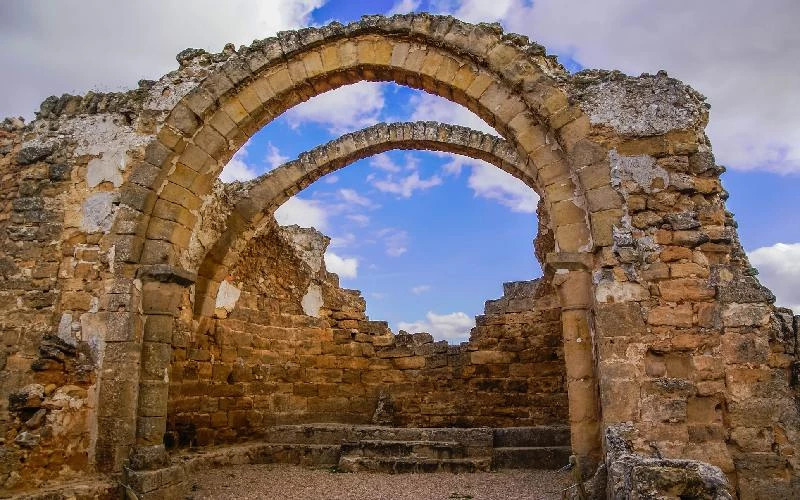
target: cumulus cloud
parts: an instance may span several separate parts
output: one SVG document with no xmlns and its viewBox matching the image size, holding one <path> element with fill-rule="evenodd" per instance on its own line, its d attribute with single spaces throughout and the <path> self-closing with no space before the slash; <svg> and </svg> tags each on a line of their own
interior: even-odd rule
<svg viewBox="0 0 800 500">
<path fill-rule="evenodd" d="M 353 279 L 357 277 L 358 267 L 358 259 L 353 257 L 353 258 L 340 257 L 340 256 L 330 251 L 326 251 L 324 255 L 324 259 L 327 270 L 338 275 L 343 278 Z"/>
<path fill-rule="evenodd" d="M 369 82 L 359 82 L 326 92 L 296 106 L 290 110 L 285 115 L 290 127 L 296 128 L 305 123 L 315 123 L 323 126 L 331 133 L 338 135 L 363 128 L 377 122 L 384 107 L 385 103 L 383 92 L 384 84 Z"/>
<path fill-rule="evenodd" d="M 348 188 L 344 188 L 339 190 L 339 196 L 346 202 L 350 204 L 356 205 L 369 208 L 374 206 L 373 202 L 368 198 L 360 194 L 353 189 Z"/>
<path fill-rule="evenodd" d="M 388 172 L 397 173 L 403 170 L 403 166 L 402 166 L 397 163 L 386 153 L 382 153 L 372 157 L 370 160 L 370 165 L 378 169 Z M 413 159 L 413 155 L 411 158 Z"/>
<path fill-rule="evenodd" d="M 383 242 L 386 254 L 392 257 L 399 257 L 408 251 L 408 239 L 409 239 L 407 231 L 393 228 L 385 228 L 377 232 L 377 237 Z"/>
<path fill-rule="evenodd" d="M 428 291 L 430 291 L 431 287 L 430 285 L 420 285 L 411 288 L 411 292 L 416 295 L 419 295 L 424 293 Z"/>
<path fill-rule="evenodd" d="M 309 25 L 312 10 L 324 4 L 326 0 L 231 0 L 223 2 L 215 0 L 195 0 L 190 3 L 180 0 L 140 0 L 133 2 L 111 2 L 104 0 L 51 0 L 33 2 L 5 0 L 0 8 L 0 61 L 5 78 L 0 79 L 0 116 L 21 115 L 31 119 L 43 99 L 52 94 L 83 93 L 92 89 L 107 91 L 135 88 L 139 79 L 155 79 L 178 67 L 174 55 L 189 46 L 219 52 L 228 41 L 240 46 L 271 35 L 281 30 Z"/>
<path fill-rule="evenodd" d="M 224 167 L 219 177 L 222 182 L 245 181 L 251 180 L 257 176 L 257 168 L 253 165 L 247 162 L 249 153 L 248 150 L 249 142 L 240 148 Z"/>
<path fill-rule="evenodd" d="M 422 191 L 442 184 L 442 179 L 435 175 L 426 179 L 421 178 L 419 172 L 416 171 L 408 175 L 397 177 L 391 175 L 383 179 L 373 179 L 372 183 L 374 187 L 383 192 L 394 194 L 402 198 L 409 198 L 413 195 L 415 191 Z"/>
<path fill-rule="evenodd" d="M 481 162 L 473 165 L 471 173 L 468 179 L 468 185 L 474 192 L 476 196 L 496 201 L 515 212 L 530 213 L 535 213 L 539 198 L 535 191 L 518 179 L 492 165 Z"/>
<path fill-rule="evenodd" d="M 346 233 L 341 235 L 331 237 L 330 247 L 335 248 L 348 247 L 354 244 L 357 240 L 356 234 L 351 233 Z"/>
<path fill-rule="evenodd" d="M 662 69 L 690 84 L 709 98 L 712 108 L 708 130 L 718 161 L 736 169 L 760 169 L 783 173 L 800 173 L 800 100 L 796 96 L 800 83 L 800 73 L 790 61 L 800 60 L 800 31 L 795 26 L 800 14 L 800 3 L 793 0 L 776 0 L 759 9 L 751 0 L 678 0 L 670 2 L 611 0 L 604 2 L 587 2 L 582 0 L 499 0 L 488 3 L 483 0 L 435 1 L 434 10 L 447 11 L 469 21 L 500 21 L 510 30 L 529 35 L 552 51 L 567 55 L 585 67 L 619 69 L 629 74 L 654 73 Z"/>
<path fill-rule="evenodd" d="M 451 343 L 467 341 L 469 338 L 470 331 L 475 325 L 474 319 L 462 312 L 455 312 L 448 314 L 439 314 L 429 311 L 426 315 L 426 319 L 413 322 L 398 322 L 397 328 L 412 333 L 425 332 L 430 333 L 436 340 L 446 340 Z"/>
<path fill-rule="evenodd" d="M 467 108 L 461 105 L 440 97 L 421 92 L 415 94 L 411 97 L 410 104 L 414 110 L 411 116 L 411 121 L 435 121 L 443 123 L 454 124 L 467 127 L 490 134 L 497 135 L 497 132 L 482 119 Z"/>
<path fill-rule="evenodd" d="M 759 280 L 777 296 L 776 305 L 792 308 L 796 314 L 800 314 L 800 243 L 778 243 L 774 245 L 755 249 L 748 254 L 751 264 L 759 270 Z"/>
<path fill-rule="evenodd" d="M 328 228 L 327 212 L 323 206 L 316 200 L 309 200 L 298 196 L 294 196 L 288 200 L 276 210 L 275 217 L 278 223 L 283 226 L 296 225 L 303 227 L 312 227 L 320 231 L 324 231 Z"/>
<path fill-rule="evenodd" d="M 282 165 L 288 161 L 289 157 L 282 154 L 281 153 L 278 147 L 277 147 L 271 142 L 267 142 L 267 153 L 265 159 L 270 170 L 278 167 Z"/>
<path fill-rule="evenodd" d="M 370 217 L 364 214 L 350 214 L 345 217 L 352 222 L 362 227 L 368 225 L 370 221 Z"/>
<path fill-rule="evenodd" d="M 411 12 L 416 10 L 420 7 L 421 1 L 419 0 L 400 0 L 394 4 L 392 8 L 388 11 L 386 15 L 403 14 Z"/>
</svg>

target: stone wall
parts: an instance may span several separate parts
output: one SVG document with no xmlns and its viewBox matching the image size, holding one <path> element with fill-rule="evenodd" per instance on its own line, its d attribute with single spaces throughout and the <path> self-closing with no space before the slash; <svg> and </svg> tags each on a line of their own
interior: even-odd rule
<svg viewBox="0 0 800 500">
<path fill-rule="evenodd" d="M 96 347 L 76 339 L 74 328 L 80 324 L 80 312 L 92 308 L 91 297 L 83 287 L 97 287 L 86 282 L 97 276 L 95 265 L 100 258 L 95 248 L 83 238 L 61 241 L 67 217 L 66 201 L 72 180 L 72 166 L 65 163 L 68 154 L 53 145 L 24 145 L 31 133 L 20 120 L 5 120 L 0 126 L 0 330 L 2 337 L 0 354 L 0 488 L 17 488 L 49 477 L 72 474 L 87 470 L 92 436 L 88 433 L 91 408 L 89 392 L 96 380 L 95 365 L 98 354 Z M 59 286 L 59 277 L 69 273 L 77 278 L 66 287 Z M 60 315 L 65 308 L 71 312 Z"/>
<path fill-rule="evenodd" d="M 724 208 L 728 194 L 719 180 L 724 168 L 716 165 L 705 134 L 690 127 L 678 132 L 672 127 L 684 118 L 665 109 L 660 123 L 673 130 L 654 137 L 622 140 L 608 136 L 607 128 L 624 122 L 629 134 L 643 135 L 652 122 L 640 123 L 617 108 L 621 101 L 639 100 L 642 107 L 653 94 L 635 91 L 644 82 L 666 94 L 674 82 L 664 74 L 643 76 L 637 79 L 610 72 L 585 72 L 575 76 L 577 100 L 587 92 L 593 96 L 586 105 L 597 125 L 594 139 L 611 149 L 596 167 L 608 170 L 616 196 L 589 201 L 619 212 L 622 220 L 600 242 L 606 246 L 598 256 L 597 267 L 593 274 L 598 365 L 604 426 L 633 422 L 632 451 L 648 458 L 688 458 L 716 465 L 726 474 L 742 498 L 792 498 L 800 495 L 796 449 L 800 422 L 797 411 L 796 372 L 797 325 L 790 311 L 773 307 L 774 295 L 759 283 L 738 240 L 733 215 Z M 676 103 L 687 98 L 691 90 L 673 91 Z M 597 111 L 598 95 L 606 99 Z"/>
<path fill-rule="evenodd" d="M 176 328 L 170 379 L 170 406 L 168 424 L 170 444 L 203 446 L 257 437 L 270 425 L 304 422 L 379 423 L 387 425 L 435 427 L 505 426 L 565 424 L 567 415 L 560 313 L 552 290 L 545 281 L 506 283 L 504 298 L 487 302 L 485 315 L 479 316 L 469 342 L 455 347 L 424 333 L 394 335 L 384 322 L 370 321 L 365 315 L 365 302 L 357 291 L 340 289 L 337 277 L 325 271 L 322 255 L 329 239 L 314 231 L 295 227 L 281 228 L 273 225 L 263 235 L 251 241 L 227 282 L 224 294 L 238 296 L 233 306 L 217 308 L 215 318 L 202 318 Z"/>
</svg>

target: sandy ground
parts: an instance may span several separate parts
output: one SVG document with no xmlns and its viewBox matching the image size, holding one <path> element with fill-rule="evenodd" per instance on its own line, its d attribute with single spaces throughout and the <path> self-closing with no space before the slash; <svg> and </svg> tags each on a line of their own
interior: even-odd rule
<svg viewBox="0 0 800 500">
<path fill-rule="evenodd" d="M 568 473 L 552 471 L 509 471 L 486 473 L 456 474 L 448 473 L 414 474 L 336 473 L 328 469 L 283 465 L 245 465 L 204 471 L 193 478 L 194 486 L 189 498 L 196 500 L 211 499 L 303 499 L 348 500 L 353 499 L 386 500 L 427 499 L 467 500 L 562 499 L 562 490 L 570 485 Z"/>
</svg>

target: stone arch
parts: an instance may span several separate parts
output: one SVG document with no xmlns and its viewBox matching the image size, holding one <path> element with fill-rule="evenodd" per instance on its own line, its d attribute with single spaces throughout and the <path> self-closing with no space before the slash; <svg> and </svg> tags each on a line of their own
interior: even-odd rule
<svg viewBox="0 0 800 500">
<path fill-rule="evenodd" d="M 175 105 L 120 194 L 125 211 L 116 217 L 114 237 L 120 272 L 135 272 L 143 282 L 141 301 L 143 314 L 141 365 L 135 427 L 129 421 L 130 415 L 116 415 L 119 435 L 98 437 L 98 448 L 113 448 L 118 458 L 135 442 L 130 462 L 133 469 L 156 468 L 167 463 L 162 440 L 165 428 L 167 391 L 166 366 L 170 351 L 171 325 L 184 287 L 194 282 L 195 274 L 183 268 L 183 257 L 203 199 L 224 164 L 251 135 L 287 109 L 315 95 L 356 81 L 392 81 L 441 96 L 465 106 L 491 124 L 525 160 L 525 175 L 550 213 L 557 251 L 560 270 L 558 282 L 562 302 L 574 451 L 594 463 L 600 458 L 599 409 L 590 320 L 592 293 L 590 257 L 595 233 L 610 234 L 612 225 L 621 215 L 621 199 L 609 186 L 605 202 L 594 208 L 595 213 L 611 210 L 611 217 L 596 217 L 589 211 L 581 179 L 571 166 L 569 152 L 583 145 L 591 158 L 601 148 L 587 139 L 590 121 L 577 106 L 571 105 L 556 81 L 566 72 L 536 44 L 519 35 L 504 35 L 498 25 L 472 25 L 448 17 L 414 14 L 389 17 L 373 16 L 347 26 L 337 24 L 282 33 L 278 37 L 257 42 L 231 56 Z M 327 161 L 320 156 L 306 167 Z M 135 346 L 137 334 L 129 335 Z"/>
<path fill-rule="evenodd" d="M 322 177 L 364 158 L 392 150 L 422 150 L 454 153 L 485 161 L 501 169 L 529 185 L 534 181 L 526 173 L 526 160 L 520 158 L 517 151 L 501 138 L 465 127 L 434 122 L 409 122 L 401 123 L 380 124 L 347 134 L 302 154 L 296 159 L 286 163 L 236 189 L 241 192 L 226 221 L 226 227 L 198 264 L 197 270 L 198 278 L 195 290 L 196 312 L 208 314 L 213 310 L 214 296 L 220 281 L 227 275 L 230 267 L 237 261 L 242 245 L 259 232 L 261 222 L 293 195 Z M 320 157 L 328 159 L 321 165 L 314 160 Z"/>
</svg>

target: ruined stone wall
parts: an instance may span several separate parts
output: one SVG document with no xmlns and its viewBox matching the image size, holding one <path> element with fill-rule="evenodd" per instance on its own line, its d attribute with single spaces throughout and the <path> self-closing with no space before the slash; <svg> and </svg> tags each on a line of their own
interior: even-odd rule
<svg viewBox="0 0 800 500">
<path fill-rule="evenodd" d="M 152 140 L 166 111 L 217 64 L 209 60 L 202 64 L 187 65 L 155 82 L 142 80 L 138 89 L 123 93 L 52 97 L 43 102 L 35 120 L 27 125 L 21 119 L 7 119 L 0 123 L 0 328 L 1 336 L 0 366 L 0 491 L 34 488 L 44 482 L 62 481 L 100 469 L 113 469 L 127 457 L 130 443 L 123 445 L 120 429 L 133 426 L 137 401 L 139 367 L 142 329 L 138 300 L 142 289 L 134 269 L 122 269 L 121 263 L 132 249 L 109 238 L 115 223 L 122 232 L 141 233 L 147 228 L 130 223 L 125 217 L 133 200 L 118 189 L 131 175 L 131 166 L 153 155 L 145 146 Z"/>
<path fill-rule="evenodd" d="M 479 316 L 469 343 L 453 346 L 444 341 L 435 342 L 428 333 L 394 335 L 385 323 L 366 319 L 365 304 L 358 291 L 339 289 L 337 276 L 327 273 L 321 258 L 329 239 L 312 230 L 274 227 L 250 243 L 225 286 L 240 292 L 233 306 L 217 308 L 217 318 L 203 318 L 177 328 L 173 346 L 168 427 L 170 445 L 203 445 L 255 438 L 271 425 L 302 422 L 376 423 L 403 426 L 505 426 L 565 424 L 567 411 L 559 308 L 552 290 L 543 282 L 507 283 L 503 299 L 487 302 L 485 315 Z"/>
<path fill-rule="evenodd" d="M 85 279 L 95 277 L 92 264 L 99 257 L 81 241 L 64 241 L 63 230 L 69 223 L 66 208 L 72 181 L 72 166 L 66 163 L 67 153 L 51 144 L 29 144 L 25 141 L 36 135 L 19 120 L 6 120 L 0 126 L 0 329 L 2 336 L 0 355 L 0 488 L 13 489 L 56 476 L 67 476 L 88 469 L 91 437 L 88 433 L 91 407 L 89 392 L 97 377 L 94 369 L 97 353 L 86 343 L 78 343 L 74 335 L 72 317 L 59 321 L 59 312 L 64 309 L 90 309 L 90 301 L 59 286 L 59 277 L 70 273 L 77 277 L 70 289 L 81 290 Z M 65 254 L 77 262 L 68 270 Z"/>
<path fill-rule="evenodd" d="M 608 234 L 596 236 L 595 243 L 602 246 L 594 273 L 597 359 L 604 426 L 633 422 L 630 433 L 633 451 L 646 458 L 690 458 L 721 467 L 741 498 L 794 498 L 800 495 L 796 449 L 800 422 L 797 409 L 796 372 L 797 322 L 789 311 L 773 307 L 774 296 L 759 283 L 738 240 L 735 221 L 724 205 L 728 196 L 719 179 L 724 169 L 716 165 L 703 129 L 704 117 L 697 126 L 683 104 L 693 96 L 691 89 L 677 85 L 664 74 L 632 78 L 611 72 L 584 72 L 573 77 L 573 94 L 595 125 L 594 139 L 611 150 L 595 158 L 593 167 L 585 170 L 588 183 L 601 170 L 612 179 L 607 195 L 588 200 L 598 208 L 616 212 L 621 219 Z M 621 103 L 653 111 L 653 118 L 626 113 Z M 648 106 L 654 94 L 667 95 L 675 108 L 659 105 Z"/>
</svg>

